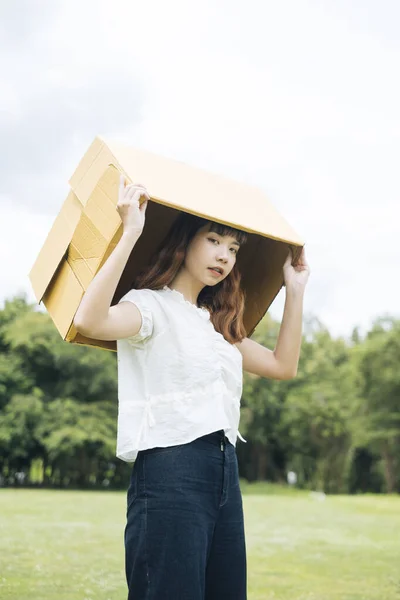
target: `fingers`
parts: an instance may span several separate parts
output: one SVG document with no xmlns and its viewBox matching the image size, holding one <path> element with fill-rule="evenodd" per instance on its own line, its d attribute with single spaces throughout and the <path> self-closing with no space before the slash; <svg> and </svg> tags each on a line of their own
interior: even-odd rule
<svg viewBox="0 0 400 600">
<path fill-rule="evenodd" d="M 134 202 L 138 202 L 139 203 L 142 196 L 148 200 L 150 199 L 150 197 L 146 190 L 139 188 L 138 188 L 134 190 L 133 194 L 130 194 L 129 199 L 130 200 Z"/>
<path fill-rule="evenodd" d="M 289 246 L 289 251 L 285 261 L 285 265 L 290 264 L 292 264 L 291 263 L 293 259 L 293 253 L 291 248 Z"/>
<path fill-rule="evenodd" d="M 125 200 L 129 202 L 133 200 L 134 196 L 138 201 L 141 194 L 141 193 L 135 186 L 131 186 L 125 189 Z"/>
<path fill-rule="evenodd" d="M 134 183 L 126 185 L 125 177 L 121 172 L 119 182 L 119 199 L 125 201 L 129 202 L 134 200 L 139 201 L 141 196 L 143 196 L 149 200 L 151 199 L 144 185 L 138 183 Z"/>
<path fill-rule="evenodd" d="M 119 202 L 123 199 L 124 195 L 125 187 L 125 177 L 124 177 L 121 172 L 119 182 L 118 198 L 118 202 Z"/>
<path fill-rule="evenodd" d="M 127 199 L 128 201 L 140 203 L 140 199 L 143 195 L 147 200 L 151 199 L 147 192 L 143 191 L 140 189 L 136 189 L 132 191 L 134 192 L 132 194 L 130 190 L 128 193 L 129 195 Z"/>
<path fill-rule="evenodd" d="M 303 245 L 301 253 L 299 257 L 299 263 L 303 265 L 307 265 L 307 261 L 305 255 L 305 250 Z"/>
</svg>

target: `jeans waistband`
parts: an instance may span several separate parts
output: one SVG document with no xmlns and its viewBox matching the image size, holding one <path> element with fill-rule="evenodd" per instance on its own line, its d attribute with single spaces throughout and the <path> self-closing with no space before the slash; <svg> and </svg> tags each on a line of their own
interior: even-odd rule
<svg viewBox="0 0 400 600">
<path fill-rule="evenodd" d="M 202 436 L 197 439 L 200 439 L 209 441 L 213 443 L 220 443 L 220 441 L 228 442 L 228 439 L 223 429 L 221 429 Z"/>
</svg>

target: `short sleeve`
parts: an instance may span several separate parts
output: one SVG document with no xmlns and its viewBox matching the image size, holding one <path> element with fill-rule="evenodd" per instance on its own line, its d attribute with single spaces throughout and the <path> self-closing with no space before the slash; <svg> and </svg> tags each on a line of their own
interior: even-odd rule
<svg viewBox="0 0 400 600">
<path fill-rule="evenodd" d="M 126 339 L 133 347 L 142 347 L 144 342 L 150 338 L 153 332 L 153 315 L 149 306 L 148 297 L 145 290 L 130 289 L 118 302 L 128 301 L 134 303 L 139 310 L 142 320 L 141 328 L 137 334 Z"/>
</svg>

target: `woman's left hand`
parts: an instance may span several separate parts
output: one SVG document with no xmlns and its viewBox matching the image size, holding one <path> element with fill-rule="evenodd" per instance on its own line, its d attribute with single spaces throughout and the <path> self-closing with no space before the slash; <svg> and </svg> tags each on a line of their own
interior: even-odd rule
<svg viewBox="0 0 400 600">
<path fill-rule="evenodd" d="M 305 251 L 303 247 L 299 258 L 295 267 L 292 265 L 293 257 L 292 249 L 289 249 L 289 253 L 283 267 L 284 283 L 287 288 L 292 288 L 297 290 L 304 289 L 310 274 L 310 269 L 305 257 Z"/>
</svg>

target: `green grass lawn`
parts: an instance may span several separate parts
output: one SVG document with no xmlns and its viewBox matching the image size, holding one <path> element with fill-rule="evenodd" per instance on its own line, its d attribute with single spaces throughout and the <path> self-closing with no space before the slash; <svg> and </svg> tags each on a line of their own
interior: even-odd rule
<svg viewBox="0 0 400 600">
<path fill-rule="evenodd" d="M 248 600 L 400 600 L 400 497 L 368 496 L 351 497 L 331 496 L 322 501 L 306 492 L 289 491 L 283 488 L 259 484 L 243 487 L 248 562 Z M 0 493 L 0 599 L 5 600 L 122 600 L 127 597 L 124 570 L 123 532 L 125 524 L 125 492 L 82 492 L 2 489 Z"/>
</svg>

